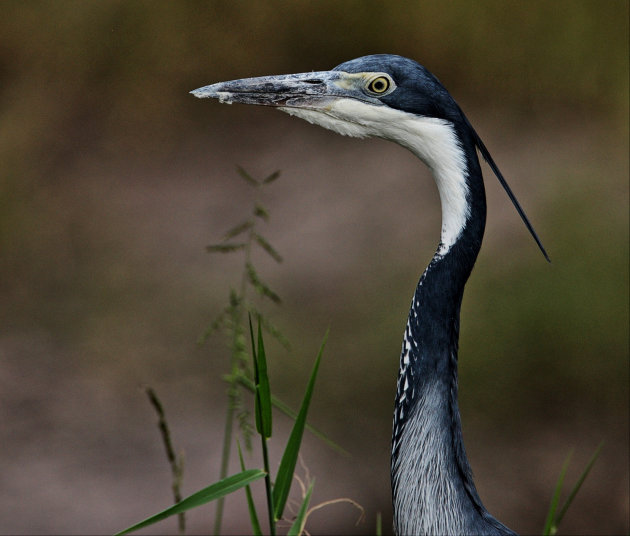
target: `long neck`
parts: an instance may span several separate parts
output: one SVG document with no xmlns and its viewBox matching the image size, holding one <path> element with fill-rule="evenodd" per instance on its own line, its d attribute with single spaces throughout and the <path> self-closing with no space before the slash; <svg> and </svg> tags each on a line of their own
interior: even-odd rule
<svg viewBox="0 0 630 536">
<path fill-rule="evenodd" d="M 418 154 L 431 167 L 440 191 L 443 218 L 441 241 L 436 254 L 420 279 L 412 303 L 403 341 L 396 397 L 392 446 L 392 479 L 395 529 L 398 534 L 459 534 L 507 530 L 486 512 L 476 491 L 463 445 L 460 419 L 457 401 L 457 362 L 460 308 L 465 284 L 472 270 L 482 242 L 486 213 L 485 196 L 481 172 L 473 141 L 464 134 L 451 129 L 456 145 L 451 147 L 454 160 L 445 168 L 427 160 L 427 152 Z"/>
</svg>

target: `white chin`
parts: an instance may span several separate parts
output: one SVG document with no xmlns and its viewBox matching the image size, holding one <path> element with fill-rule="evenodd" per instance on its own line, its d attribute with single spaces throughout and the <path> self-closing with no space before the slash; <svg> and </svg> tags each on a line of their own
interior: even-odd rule
<svg viewBox="0 0 630 536">
<path fill-rule="evenodd" d="M 361 138 L 369 137 L 371 134 L 363 125 L 349 121 L 338 116 L 341 114 L 336 113 L 337 101 L 322 108 L 314 109 L 287 107 L 279 107 L 278 109 L 288 114 L 305 120 L 309 122 L 340 134 L 346 136 Z"/>
</svg>

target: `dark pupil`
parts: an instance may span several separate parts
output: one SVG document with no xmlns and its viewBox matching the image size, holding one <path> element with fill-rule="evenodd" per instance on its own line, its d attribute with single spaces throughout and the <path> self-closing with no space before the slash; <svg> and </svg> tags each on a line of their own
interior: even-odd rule
<svg viewBox="0 0 630 536">
<path fill-rule="evenodd" d="M 386 85 L 384 81 L 382 80 L 378 80 L 373 83 L 373 89 L 378 92 L 384 91 L 386 87 Z"/>
</svg>

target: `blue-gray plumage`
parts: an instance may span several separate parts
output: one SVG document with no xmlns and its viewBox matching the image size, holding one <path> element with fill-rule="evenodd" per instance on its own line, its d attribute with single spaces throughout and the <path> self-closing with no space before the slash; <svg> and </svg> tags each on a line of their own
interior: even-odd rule
<svg viewBox="0 0 630 536">
<path fill-rule="evenodd" d="M 436 253 L 420 279 L 413 298 L 403 340 L 394 411 L 391 463 L 394 528 L 398 535 L 419 534 L 515 534 L 486 511 L 476 490 L 464 448 L 457 398 L 457 365 L 460 307 L 465 285 L 481 248 L 486 216 L 485 191 L 477 151 L 487 160 L 546 258 L 546 252 L 524 213 L 479 137 L 457 104 L 435 76 L 417 62 L 395 55 L 372 55 L 348 61 L 329 71 L 254 78 L 218 83 L 192 91 L 195 96 L 217 98 L 221 101 L 274 106 L 285 112 L 345 135 L 388 139 L 409 149 L 428 165 L 436 181 L 442 206 L 442 230 Z"/>
</svg>

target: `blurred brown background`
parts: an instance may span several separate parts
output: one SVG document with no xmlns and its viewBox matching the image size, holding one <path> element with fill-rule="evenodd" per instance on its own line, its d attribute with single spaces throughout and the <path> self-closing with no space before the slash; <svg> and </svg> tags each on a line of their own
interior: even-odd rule
<svg viewBox="0 0 630 536">
<path fill-rule="evenodd" d="M 272 214 L 263 232 L 286 259 L 279 267 L 262 255 L 254 258 L 260 273 L 283 298 L 283 305 L 261 304 L 293 344 L 290 353 L 270 343 L 272 389 L 296 407 L 325 328 L 331 332 L 313 402 L 311 420 L 352 454 L 347 459 L 308 435 L 303 460 L 316 480 L 314 503 L 347 495 L 365 507 L 365 521 L 355 526 L 357 512 L 345 505 L 313 513 L 308 525 L 311 533 L 373 533 L 377 511 L 390 528 L 389 436 L 401 337 L 412 292 L 436 245 L 440 226 L 438 197 L 428 171 L 405 150 L 382 141 L 346 139 L 273 111 L 197 100 L 188 91 L 213 82 L 242 77 L 326 69 L 363 54 L 385 52 L 410 56 L 434 71 L 466 111 L 534 223 L 554 263 L 546 263 L 487 167 L 489 214 L 486 239 L 464 301 L 460 355 L 460 401 L 466 443 L 480 493 L 489 510 L 519 533 L 540 533 L 562 461 L 574 450 L 566 485 L 572 484 L 601 440 L 605 448 L 561 528 L 569 534 L 628 534 L 628 2 L 622 1 L 493 2 L 121 2 L 115 1 L 1 2 L 0 33 L 0 533 L 110 534 L 171 504 L 170 476 L 152 411 L 140 386 L 153 385 L 165 404 L 176 448 L 186 455 L 185 495 L 213 482 L 218 476 L 228 354 L 220 334 L 198 348 L 196 340 L 227 301 L 230 286 L 238 286 L 241 258 L 207 254 L 203 249 L 249 213 L 253 194 L 234 169 L 239 164 L 258 178 L 280 169 L 283 175 L 261 198 Z M 249 532 L 242 493 L 228 502 L 224 533 Z M 212 525 L 214 506 L 190 514 L 190 533 L 207 533 Z M 278 416 L 273 455 L 277 464 L 290 422 Z M 176 522 L 168 520 L 149 532 L 174 533 Z M 255 450 L 249 466 L 262 464 Z"/>
</svg>

